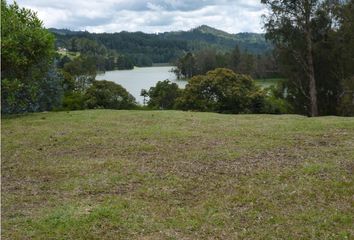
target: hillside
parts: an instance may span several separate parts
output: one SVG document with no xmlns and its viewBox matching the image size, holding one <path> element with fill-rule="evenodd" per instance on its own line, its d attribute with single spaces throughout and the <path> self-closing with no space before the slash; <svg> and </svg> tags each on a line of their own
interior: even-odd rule
<svg viewBox="0 0 354 240">
<path fill-rule="evenodd" d="M 354 118 L 327 117 L 309 118 L 293 115 L 272 116 L 268 115 L 223 115 L 219 114 L 167 111 L 123 111 L 96 110 L 92 111 L 58 112 L 32 114 L 2 119 L 2 239 L 233 239 L 350 239 L 354 234 L 353 227 L 354 161 Z"/>
<path fill-rule="evenodd" d="M 183 40 L 189 42 L 190 46 L 194 46 L 203 45 L 209 47 L 213 47 L 222 51 L 229 50 L 233 48 L 238 45 L 242 51 L 248 51 L 252 53 L 258 54 L 266 52 L 272 49 L 270 43 L 266 42 L 264 34 L 250 33 L 244 33 L 232 34 L 210 27 L 206 25 L 201 26 L 196 28 L 189 31 L 168 32 L 161 35 L 168 39 Z"/>
<path fill-rule="evenodd" d="M 57 47 L 64 47 L 72 50 L 73 46 L 73 39 L 78 38 L 85 38 L 93 40 L 109 49 L 113 50 L 126 55 L 137 61 L 149 61 L 154 63 L 171 62 L 175 60 L 187 51 L 196 51 L 207 48 L 213 48 L 223 52 L 228 51 L 238 45 L 242 51 L 248 51 L 252 53 L 259 54 L 269 51 L 271 46 L 265 39 L 263 34 L 249 33 L 230 34 L 204 25 L 188 31 L 168 32 L 156 34 L 151 34 L 139 32 L 102 33 L 97 34 L 88 32 L 72 31 L 65 29 L 48 29 L 55 34 L 57 41 L 56 43 Z"/>
</svg>

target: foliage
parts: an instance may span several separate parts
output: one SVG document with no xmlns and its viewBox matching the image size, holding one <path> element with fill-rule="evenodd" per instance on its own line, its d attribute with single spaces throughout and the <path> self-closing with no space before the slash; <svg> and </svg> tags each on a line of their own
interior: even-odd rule
<svg viewBox="0 0 354 240">
<path fill-rule="evenodd" d="M 91 84 L 94 79 L 95 79 L 97 71 L 97 63 L 94 57 L 86 56 L 81 55 L 81 56 L 65 64 L 63 70 L 65 72 L 66 78 L 66 83 L 71 87 L 67 90 L 85 91 Z M 73 80 L 69 79 L 73 77 Z"/>
<path fill-rule="evenodd" d="M 63 99 L 62 108 L 65 110 L 82 110 L 86 108 L 85 103 L 85 97 L 83 93 L 79 92 L 71 92 L 65 94 Z"/>
<path fill-rule="evenodd" d="M 96 67 L 98 71 L 104 71 L 129 69 L 133 69 L 134 65 L 132 59 L 123 54 L 119 54 L 114 50 L 105 48 L 105 46 L 94 39 L 82 38 L 76 36 L 68 39 L 62 39 L 62 36 L 58 36 L 59 38 L 56 43 L 58 49 L 58 53 L 61 53 L 57 57 L 58 63 L 58 67 L 63 68 L 65 63 L 69 62 L 79 55 L 94 59 L 96 63 Z"/>
<path fill-rule="evenodd" d="M 245 33 L 231 34 L 208 26 L 204 25 L 187 31 L 169 32 L 160 34 L 166 39 L 172 39 L 182 41 L 187 41 L 189 49 L 187 50 L 194 50 L 198 51 L 213 48 L 219 51 L 227 51 L 232 49 L 236 45 L 240 46 L 240 50 L 244 51 L 247 49 L 254 54 L 260 54 L 268 51 L 272 49 L 272 45 L 265 41 L 264 34 L 249 33 Z"/>
<path fill-rule="evenodd" d="M 35 12 L 24 8 L 20 8 L 16 3 L 9 5 L 3 0 L 1 0 L 1 7 L 2 24 L 1 35 L 1 91 L 2 113 L 19 113 L 23 112 L 49 110 L 57 106 L 61 92 L 61 80 L 54 69 L 52 64 L 54 55 L 54 39 L 53 35 L 43 28 L 42 22 L 37 17 Z"/>
<path fill-rule="evenodd" d="M 122 87 L 112 82 L 102 81 L 95 81 L 96 74 L 101 69 L 107 69 L 126 68 L 125 65 L 120 66 L 119 64 L 124 64 L 124 60 L 120 61 L 123 56 L 118 56 L 118 60 L 114 54 L 109 56 L 109 59 L 105 59 L 103 55 L 99 55 L 108 51 L 104 48 L 95 50 L 96 45 L 91 41 L 82 41 L 93 45 L 90 47 L 83 47 L 81 41 L 73 41 L 73 44 L 76 48 L 85 49 L 80 55 L 65 62 L 61 71 L 63 78 L 63 84 L 62 86 L 65 91 L 65 94 L 63 102 L 63 109 L 70 110 L 77 110 L 89 108 L 130 109 L 135 106 L 135 99 Z"/>
<path fill-rule="evenodd" d="M 146 103 L 146 99 L 149 95 L 148 91 L 145 89 L 141 89 L 140 97 L 141 95 L 143 98 L 143 104 L 145 107 Z"/>
<path fill-rule="evenodd" d="M 306 105 L 308 106 L 308 114 L 312 116 L 317 116 L 318 112 L 317 91 L 313 51 L 314 47 L 314 33 L 319 30 L 317 26 L 315 26 L 316 16 L 316 12 L 320 10 L 321 7 L 320 0 L 301 0 L 297 1 L 287 0 L 283 1 L 271 0 L 262 0 L 261 2 L 268 7 L 269 13 L 265 18 L 265 29 L 268 31 L 266 37 L 271 40 L 280 49 L 287 52 L 291 58 L 288 59 L 288 63 L 299 65 L 300 69 L 298 71 L 305 76 L 303 78 L 303 83 L 300 83 L 302 88 L 307 87 L 302 92 L 308 101 Z"/>
<path fill-rule="evenodd" d="M 234 73 L 233 71 L 228 69 L 219 68 L 202 75 L 196 76 L 191 79 L 184 90 L 182 95 L 178 100 L 177 106 L 184 110 L 212 111 L 216 112 L 233 113 L 258 113 L 263 112 L 264 109 L 265 93 L 258 88 L 253 80 L 248 76 Z"/>
<path fill-rule="evenodd" d="M 267 91 L 267 95 L 265 101 L 264 111 L 265 113 L 274 114 L 288 114 L 293 112 L 293 110 L 291 106 L 287 100 L 286 97 L 288 93 L 287 92 L 286 84 L 284 79 L 280 80 L 277 80 L 277 81 L 276 85 L 271 86 L 265 89 Z"/>
<path fill-rule="evenodd" d="M 239 45 L 242 51 L 247 49 L 253 54 L 261 54 L 268 51 L 272 48 L 270 44 L 266 42 L 263 34 L 244 33 L 236 34 L 231 34 L 205 26 L 187 31 L 171 32 L 155 34 L 150 34 L 139 32 L 130 33 L 128 32 L 94 34 L 87 32 L 75 32 L 67 30 L 50 29 L 57 37 L 56 47 L 64 47 L 71 51 L 76 51 L 103 56 L 109 60 L 109 51 L 114 52 L 117 60 L 117 55 L 122 56 L 126 59 L 126 63 L 132 62 L 132 65 L 139 66 L 150 66 L 154 63 L 166 63 L 175 61 L 187 52 L 196 52 L 210 48 L 214 48 L 220 51 L 224 52 L 232 49 L 235 45 Z M 95 53 L 95 49 L 101 50 Z"/>
<path fill-rule="evenodd" d="M 52 66 L 49 70 L 46 75 L 40 83 L 40 91 L 38 94 L 38 111 L 42 111 L 56 109 L 60 108 L 62 104 L 62 100 L 64 92 L 62 87 L 63 79 L 61 75 L 57 71 L 57 70 L 53 64 Z"/>
<path fill-rule="evenodd" d="M 175 74 L 178 80 L 179 79 L 184 78 L 188 79 L 196 75 L 197 70 L 196 67 L 196 59 L 194 55 L 190 52 L 184 56 L 179 59 L 178 60 L 176 64 L 178 66 L 172 70 Z"/>
<path fill-rule="evenodd" d="M 265 19 L 265 26 L 267 30 L 267 38 L 271 39 L 276 46 L 278 61 L 285 76 L 288 80 L 286 84 L 288 94 L 287 99 L 296 113 L 315 115 L 327 115 L 342 114 L 339 110 L 338 104 L 341 102 L 343 91 L 349 91 L 344 85 L 354 75 L 353 70 L 354 49 L 353 42 L 353 29 L 352 25 L 354 13 L 353 6 L 353 1 L 322 1 L 318 0 L 310 1 L 306 0 L 298 1 L 266 1 L 262 1 L 270 8 L 270 13 Z"/>
<path fill-rule="evenodd" d="M 354 29 L 353 25 L 354 21 L 354 1 L 350 0 L 347 4 L 340 8 L 339 9 L 339 20 L 341 24 L 338 34 L 339 40 L 335 45 L 339 49 L 339 53 L 336 57 L 341 60 L 339 66 L 339 70 L 335 73 L 340 73 L 342 91 L 339 96 L 339 104 L 337 109 L 339 114 L 347 116 L 354 116 L 354 55 Z M 339 41 L 341 44 L 338 44 Z"/>
<path fill-rule="evenodd" d="M 341 115 L 346 116 L 354 116 L 354 77 L 343 80 L 343 92 L 339 99 L 338 111 Z"/>
<path fill-rule="evenodd" d="M 85 103 L 87 107 L 91 109 L 95 108 L 116 109 L 129 109 L 133 108 L 136 104 L 135 102 L 135 98 L 130 94 L 120 85 L 109 81 L 104 80 L 100 81 L 93 81 L 92 85 L 88 88 L 85 94 Z"/>
<path fill-rule="evenodd" d="M 149 107 L 156 109 L 174 109 L 176 100 L 180 95 L 181 90 L 178 87 L 178 85 L 167 80 L 163 81 L 159 81 L 156 85 L 155 87 L 151 87 L 148 92 L 149 99 L 148 104 Z"/>
<path fill-rule="evenodd" d="M 237 44 L 232 51 L 224 53 L 219 52 L 214 49 L 206 49 L 193 53 L 189 52 L 177 60 L 176 66 L 173 71 L 178 79 L 182 78 L 187 79 L 197 75 L 204 74 L 216 68 L 229 68 L 238 73 L 251 75 L 252 77 L 259 78 L 279 77 L 279 71 L 273 54 L 267 52 L 261 55 L 256 55 L 252 54 L 247 51 L 241 52 L 239 47 Z"/>
</svg>

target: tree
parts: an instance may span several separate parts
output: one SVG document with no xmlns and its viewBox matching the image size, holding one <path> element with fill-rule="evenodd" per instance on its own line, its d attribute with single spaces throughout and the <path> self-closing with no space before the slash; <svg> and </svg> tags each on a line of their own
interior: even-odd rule
<svg viewBox="0 0 354 240">
<path fill-rule="evenodd" d="M 343 1 L 335 0 L 306 0 L 296 1 L 285 0 L 281 1 L 262 1 L 268 5 L 272 12 L 270 16 L 266 17 L 265 25 L 267 30 L 267 38 L 271 39 L 276 45 L 276 51 L 280 68 L 288 80 L 286 83 L 287 95 L 287 99 L 296 113 L 313 115 L 316 107 L 318 115 L 325 115 L 344 114 L 339 105 L 342 100 L 348 98 L 348 91 L 350 91 L 350 82 L 353 76 L 354 54 L 353 30 L 354 8 L 354 0 L 348 0 Z M 345 91 L 346 97 L 342 98 Z"/>
<path fill-rule="evenodd" d="M 191 53 L 189 52 L 184 56 L 182 57 L 177 61 L 176 68 L 171 71 L 176 74 L 177 78 L 178 79 L 183 78 L 188 79 L 192 77 L 197 73 L 196 64 L 196 60 L 195 56 Z"/>
<path fill-rule="evenodd" d="M 94 57 L 85 55 L 74 59 L 74 60 L 65 64 L 63 70 L 69 74 L 74 78 L 75 86 L 75 90 L 78 91 L 84 92 L 91 84 L 94 80 L 95 79 L 97 70 L 96 61 Z"/>
<path fill-rule="evenodd" d="M 250 53 L 249 54 L 247 50 L 241 54 L 240 57 L 240 62 L 238 66 L 238 72 L 242 74 L 245 74 L 253 76 L 254 75 L 255 65 L 255 60 L 253 54 Z"/>
<path fill-rule="evenodd" d="M 196 53 L 196 66 L 198 74 L 204 74 L 208 72 L 209 71 L 213 70 L 218 67 L 217 58 L 217 53 L 215 49 L 205 49 Z"/>
<path fill-rule="evenodd" d="M 57 105 L 57 98 L 60 94 L 60 79 L 55 72 L 52 65 L 55 51 L 54 46 L 54 36 L 46 30 L 41 22 L 33 11 L 24 8 L 20 8 L 16 3 L 8 5 L 5 0 L 1 0 L 1 14 L 2 18 L 1 41 L 1 62 L 2 66 L 1 71 L 1 92 L 2 112 L 7 113 L 18 113 L 32 111 L 50 110 Z M 44 98 L 45 92 L 49 87 L 53 98 Z"/>
<path fill-rule="evenodd" d="M 344 85 L 342 94 L 339 97 L 339 103 L 338 110 L 341 115 L 346 116 L 354 116 L 354 75 L 351 79 L 349 78 L 344 81 L 343 82 L 342 84 Z"/>
<path fill-rule="evenodd" d="M 314 64 L 313 47 L 314 43 L 313 38 L 315 24 L 314 20 L 317 12 L 321 9 L 323 1 L 319 0 L 281 0 L 262 0 L 261 2 L 269 8 L 270 14 L 265 17 L 265 28 L 267 32 L 266 37 L 274 42 L 278 48 L 289 50 L 291 56 L 295 63 L 299 64 L 304 72 L 308 81 L 308 89 L 305 93 L 303 86 L 299 86 L 299 88 L 310 101 L 310 105 L 309 114 L 312 116 L 317 116 L 318 114 L 317 91 Z"/>
<path fill-rule="evenodd" d="M 354 0 L 351 0 L 338 9 L 339 13 L 340 28 L 338 32 L 339 39 L 336 43 L 337 48 L 339 48 L 339 58 L 342 60 L 340 66 L 340 70 L 339 70 L 341 78 L 341 90 L 339 97 L 339 104 L 338 108 L 339 114 L 349 116 L 354 116 L 354 55 L 354 29 L 353 25 L 354 19 Z M 339 41 L 342 44 L 338 44 Z"/>
<path fill-rule="evenodd" d="M 142 89 L 140 95 L 141 96 L 143 97 L 143 104 L 145 107 L 146 103 L 146 99 L 149 95 L 148 91 L 146 89 Z"/>
<path fill-rule="evenodd" d="M 168 80 L 164 80 L 166 81 L 159 81 L 155 86 L 150 88 L 148 93 L 149 97 L 148 106 L 153 108 L 162 109 L 174 109 L 176 100 L 180 95 L 180 89 L 179 89 L 177 84 L 176 83 L 172 83 Z"/>
<path fill-rule="evenodd" d="M 231 53 L 230 58 L 230 70 L 231 68 L 234 72 L 238 72 L 240 63 L 241 61 L 241 53 L 238 45 L 237 44 Z"/>
<path fill-rule="evenodd" d="M 219 68 L 209 72 L 205 75 L 199 75 L 192 78 L 187 85 L 183 92 L 181 97 L 177 101 L 177 107 L 183 110 L 189 110 L 206 111 L 228 113 L 259 113 L 263 112 L 265 97 L 265 93 L 256 86 L 254 81 L 249 76 L 240 74 L 235 74 L 232 70 L 221 68 Z"/>
<path fill-rule="evenodd" d="M 93 81 L 92 85 L 88 88 L 85 94 L 85 103 L 89 109 L 95 108 L 116 109 L 130 109 L 136 106 L 135 99 L 127 90 L 120 85 L 110 81 L 103 80 L 101 81 Z"/>
<path fill-rule="evenodd" d="M 199 51 L 196 54 L 188 53 L 177 60 L 176 67 L 170 71 L 176 75 L 177 79 L 184 78 L 190 79 L 190 78 L 199 74 L 205 74 L 209 71 L 218 68 L 229 68 L 238 73 L 251 75 L 253 77 L 279 77 L 278 69 L 273 56 L 267 52 L 261 55 L 256 56 L 246 50 L 242 53 L 237 45 L 232 51 L 224 53 L 220 52 L 217 52 L 213 49 Z"/>
</svg>

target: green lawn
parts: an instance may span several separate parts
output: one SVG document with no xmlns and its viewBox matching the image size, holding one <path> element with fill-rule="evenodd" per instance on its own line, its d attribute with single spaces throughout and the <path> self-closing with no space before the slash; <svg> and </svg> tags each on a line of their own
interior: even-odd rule
<svg viewBox="0 0 354 240">
<path fill-rule="evenodd" d="M 63 56 L 67 56 L 68 57 L 72 60 L 80 56 L 80 53 L 79 52 L 63 51 L 58 50 L 57 53 L 58 53 Z"/>
<path fill-rule="evenodd" d="M 285 80 L 281 78 L 270 78 L 268 79 L 255 79 L 256 84 L 261 87 L 264 88 L 268 88 L 272 86 L 274 86 L 280 81 Z"/>
<path fill-rule="evenodd" d="M 86 111 L 30 114 L 26 116 L 2 119 L 2 239 L 327 239 L 354 239 L 354 118 L 327 117 L 311 118 L 294 115 L 273 116 L 269 115 L 230 115 L 169 111 L 121 111 L 96 110 Z"/>
</svg>

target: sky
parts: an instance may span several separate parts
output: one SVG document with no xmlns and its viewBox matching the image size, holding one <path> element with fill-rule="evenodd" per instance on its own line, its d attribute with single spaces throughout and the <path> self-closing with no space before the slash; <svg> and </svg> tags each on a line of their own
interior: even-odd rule
<svg viewBox="0 0 354 240">
<path fill-rule="evenodd" d="M 73 30 L 86 30 L 90 32 L 114 32 L 127 31 L 131 32 L 138 31 L 153 33 L 170 31 L 187 30 L 203 25 L 207 25 L 230 33 L 247 32 L 262 32 L 261 15 L 265 12 L 265 8 L 260 4 L 260 0 L 143 0 L 54 0 L 17 0 L 16 2 L 22 7 L 29 8 L 37 12 L 38 16 L 43 22 L 46 27 L 63 28 Z"/>
</svg>

